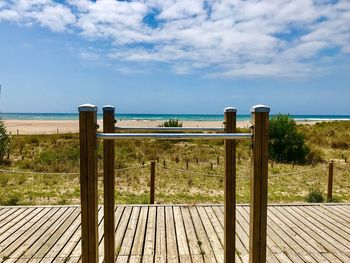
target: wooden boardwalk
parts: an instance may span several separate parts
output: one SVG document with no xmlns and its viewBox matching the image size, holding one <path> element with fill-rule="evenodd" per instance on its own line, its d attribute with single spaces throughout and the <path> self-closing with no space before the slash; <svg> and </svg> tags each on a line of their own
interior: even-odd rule
<svg viewBox="0 0 350 263">
<path fill-rule="evenodd" d="M 117 262 L 223 262 L 223 205 L 202 205 L 192 206 L 172 205 L 138 206 L 120 206 L 116 207 L 115 219 L 116 223 L 116 242 Z M 322 205 L 269 205 L 268 210 L 268 235 L 267 242 L 268 262 L 350 262 L 350 204 Z M 0 207 L 0 262 L 79 262 L 81 253 L 80 206 L 53 206 L 51 207 Z M 248 224 L 249 206 L 239 205 L 237 209 L 236 262 L 248 262 Z M 103 238 L 102 207 L 99 211 L 100 222 L 99 226 L 100 238 L 100 259 L 103 260 Z"/>
</svg>

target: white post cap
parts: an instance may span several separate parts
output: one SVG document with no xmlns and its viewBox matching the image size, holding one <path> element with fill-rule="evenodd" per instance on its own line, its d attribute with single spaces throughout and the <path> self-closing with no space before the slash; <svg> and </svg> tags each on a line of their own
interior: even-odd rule
<svg viewBox="0 0 350 263">
<path fill-rule="evenodd" d="M 78 109 L 79 112 L 97 112 L 97 106 L 96 106 L 92 104 L 83 104 L 79 106 Z"/>
<path fill-rule="evenodd" d="M 103 111 L 115 111 L 115 107 L 111 105 L 106 105 L 102 107 Z"/>
<path fill-rule="evenodd" d="M 227 112 L 237 112 L 237 109 L 233 107 L 228 107 L 224 109 L 225 114 Z"/>
<path fill-rule="evenodd" d="M 251 113 L 260 112 L 270 112 L 270 107 L 266 106 L 267 105 L 257 104 L 259 105 L 252 106 L 250 109 Z"/>
</svg>

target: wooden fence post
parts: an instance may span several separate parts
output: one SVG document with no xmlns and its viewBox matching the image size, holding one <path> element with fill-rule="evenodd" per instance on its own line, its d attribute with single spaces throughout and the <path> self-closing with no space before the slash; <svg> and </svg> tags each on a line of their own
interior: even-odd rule
<svg viewBox="0 0 350 263">
<path fill-rule="evenodd" d="M 224 196 L 224 263 L 231 263 L 235 262 L 235 232 L 236 214 L 235 210 L 236 206 L 236 142 L 233 140 L 224 140 L 225 157 L 224 162 L 225 171 Z M 224 113 L 225 125 L 225 133 L 236 133 L 236 115 L 237 109 L 230 107 L 225 109 Z"/>
<path fill-rule="evenodd" d="M 331 162 L 330 160 L 329 167 L 328 181 L 327 198 L 327 202 L 331 202 L 332 200 L 332 196 L 333 180 L 334 168 L 334 164 L 333 159 Z"/>
<path fill-rule="evenodd" d="M 267 218 L 267 204 L 268 170 L 268 142 L 269 114 L 270 108 L 263 105 L 255 105 L 251 109 L 253 124 L 252 160 L 251 190 L 250 211 L 250 221 L 249 250 L 249 263 L 259 263 L 266 262 L 266 240 Z"/>
<path fill-rule="evenodd" d="M 98 202 L 97 179 L 97 140 L 96 136 L 97 122 L 97 107 L 89 104 L 85 104 L 80 106 L 79 107 L 79 122 L 80 144 L 80 174 L 81 196 L 81 220 L 82 242 L 82 263 L 98 263 Z"/>
<path fill-rule="evenodd" d="M 151 161 L 150 176 L 150 204 L 154 204 L 155 196 L 155 162 L 153 161 Z"/>
<path fill-rule="evenodd" d="M 115 160 L 115 144 L 114 140 L 103 140 L 103 152 L 104 188 L 104 248 L 105 262 L 110 263 L 115 262 L 115 198 L 114 194 L 115 184 L 115 166 L 114 168 Z M 109 105 L 103 106 L 103 133 L 114 133 L 115 125 L 115 108 Z"/>
</svg>

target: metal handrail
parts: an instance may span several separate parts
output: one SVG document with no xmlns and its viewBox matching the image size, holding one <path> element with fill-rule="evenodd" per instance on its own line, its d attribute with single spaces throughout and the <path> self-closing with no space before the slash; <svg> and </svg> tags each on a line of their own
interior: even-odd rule
<svg viewBox="0 0 350 263">
<path fill-rule="evenodd" d="M 160 139 L 172 139 L 176 140 L 180 139 L 204 139 L 208 140 L 215 139 L 236 140 L 243 139 L 252 139 L 253 135 L 250 133 L 225 133 L 217 134 L 183 133 L 168 133 L 170 134 L 162 133 L 97 133 L 96 135 L 98 139 L 110 140 L 119 139 L 128 139 L 126 138 L 143 139 L 151 138 Z"/>
<path fill-rule="evenodd" d="M 168 132 L 181 131 L 198 131 L 202 132 L 209 131 L 219 131 L 223 132 L 224 130 L 224 128 L 216 127 L 115 127 L 115 131 L 123 131 L 127 130 L 134 131 L 160 131 L 165 132 L 170 131 Z"/>
</svg>

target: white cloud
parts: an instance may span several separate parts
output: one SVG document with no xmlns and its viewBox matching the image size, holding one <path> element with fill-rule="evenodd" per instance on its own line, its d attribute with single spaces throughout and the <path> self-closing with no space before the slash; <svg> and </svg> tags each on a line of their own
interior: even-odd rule
<svg viewBox="0 0 350 263">
<path fill-rule="evenodd" d="M 29 23 L 41 25 L 55 31 L 71 30 L 89 39 L 111 42 L 111 48 L 104 50 L 104 59 L 115 61 L 116 67 L 126 71 L 122 63 L 148 66 L 154 63 L 167 63 L 177 74 L 184 74 L 202 70 L 216 76 L 232 77 L 241 76 L 298 76 L 315 72 L 328 63 L 317 63 L 326 60 L 328 50 L 333 50 L 335 57 L 347 57 L 350 52 L 350 2 L 346 0 L 333 1 L 301 0 L 208 0 L 204 1 L 172 0 L 125 1 L 107 0 L 92 1 L 88 0 L 68 0 L 64 3 L 47 0 L 11 0 L 0 4 L 0 20 L 11 21 L 25 24 Z M 82 58 L 91 59 L 90 52 L 80 52 Z M 335 63 L 331 58 L 329 63 Z"/>
</svg>

